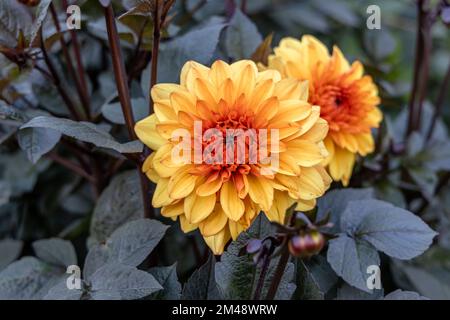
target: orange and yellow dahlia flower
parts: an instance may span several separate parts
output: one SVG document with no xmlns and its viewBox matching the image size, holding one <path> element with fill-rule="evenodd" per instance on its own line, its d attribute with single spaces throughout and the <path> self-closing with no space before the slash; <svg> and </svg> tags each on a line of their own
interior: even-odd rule
<svg viewBox="0 0 450 320">
<path fill-rule="evenodd" d="M 180 84 L 156 84 L 151 91 L 155 113 L 137 123 L 135 129 L 139 139 L 154 151 L 146 160 L 142 169 L 152 181 L 157 184 L 152 201 L 153 207 L 161 208 L 161 214 L 174 220 L 178 218 L 184 233 L 198 228 L 208 245 L 215 254 L 221 254 L 230 238 L 236 239 L 243 230 L 247 229 L 260 211 L 264 211 L 269 219 L 283 222 L 286 210 L 297 201 L 299 209 L 310 209 L 315 206 L 315 199 L 322 196 L 332 181 L 321 164 L 328 155 L 323 141 L 329 129 L 325 120 L 321 119 L 319 107 L 307 103 L 308 85 L 293 78 L 282 80 L 280 74 L 274 70 L 260 72 L 252 61 L 243 60 L 230 65 L 222 61 L 216 61 L 210 68 L 194 62 L 187 62 L 181 71 Z M 175 161 L 172 154 L 179 154 L 180 139 L 174 138 L 174 133 L 182 129 L 195 136 L 196 124 L 199 120 L 202 124 L 201 131 L 203 135 L 210 129 L 226 130 L 251 129 L 261 132 L 265 129 L 278 131 L 278 147 L 270 152 L 278 155 L 278 166 L 250 162 L 247 154 L 243 163 L 212 163 L 203 158 L 195 160 L 195 148 L 190 142 L 184 145 L 183 153 L 188 154 L 189 162 Z M 214 142 L 201 140 L 201 146 L 206 148 Z M 263 168 L 270 169 L 269 174 L 263 172 Z M 248 153 L 249 140 L 245 140 Z M 267 140 L 274 139 L 271 135 Z"/>
<path fill-rule="evenodd" d="M 274 54 L 269 57 L 268 67 L 280 72 L 284 78 L 290 78 L 309 81 L 309 103 L 321 106 L 321 117 L 327 121 L 329 126 L 329 132 L 325 142 L 329 155 L 326 163 L 330 174 L 335 181 L 341 181 L 344 185 L 348 184 L 352 173 L 357 154 L 364 156 L 374 151 L 374 141 L 370 129 L 378 127 L 382 119 L 382 114 L 377 106 L 380 102 L 377 88 L 370 76 L 363 75 L 364 71 L 361 63 L 357 61 L 350 65 L 338 47 L 334 46 L 331 56 L 327 48 L 317 39 L 306 34 L 300 41 L 293 38 L 284 38 L 274 50 Z"/>
</svg>

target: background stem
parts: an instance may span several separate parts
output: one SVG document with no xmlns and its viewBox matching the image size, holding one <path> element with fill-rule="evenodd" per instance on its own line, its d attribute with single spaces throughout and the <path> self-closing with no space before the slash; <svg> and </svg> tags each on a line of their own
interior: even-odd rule
<svg viewBox="0 0 450 320">
<path fill-rule="evenodd" d="M 51 15 L 56 29 L 59 35 L 61 47 L 66 63 L 69 73 L 74 81 L 78 94 L 80 98 L 83 109 L 88 118 L 89 112 L 89 103 L 87 99 L 87 90 L 85 93 L 80 82 L 76 74 L 72 61 L 72 59 L 69 53 L 68 49 L 64 40 L 64 35 L 61 30 L 57 14 L 55 7 L 53 3 L 50 3 L 50 9 Z"/>
<path fill-rule="evenodd" d="M 266 255 L 264 258 L 263 262 L 262 267 L 258 281 L 257 286 L 254 293 L 253 300 L 260 300 L 262 289 L 263 288 L 268 269 L 271 259 L 270 255 Z"/>
<path fill-rule="evenodd" d="M 134 130 L 135 122 L 132 111 L 131 100 L 128 85 L 127 77 L 120 47 L 120 39 L 118 35 L 113 9 L 110 3 L 104 10 L 108 34 L 109 43 L 111 48 L 111 52 L 117 88 L 119 94 L 119 98 L 129 135 L 132 140 L 138 139 Z M 148 218 L 153 217 L 153 212 L 150 205 L 151 201 L 150 202 L 149 185 L 148 180 L 141 170 L 142 163 L 138 161 L 137 165 L 140 178 L 144 209 L 144 216 Z"/>
<path fill-rule="evenodd" d="M 271 284 L 266 297 L 266 300 L 273 300 L 275 296 L 277 291 L 285 269 L 290 257 L 290 251 L 289 253 L 287 242 L 286 242 L 283 247 L 281 256 L 278 262 L 277 268 L 276 268 L 274 277 Z"/>
<path fill-rule="evenodd" d="M 46 64 L 50 74 L 53 82 L 66 105 L 71 115 L 75 120 L 79 121 L 83 118 L 79 114 L 74 104 L 67 93 L 63 87 L 59 76 L 46 50 L 41 31 L 41 50 L 43 54 L 44 58 Z M 44 75 L 48 75 L 45 72 Z"/>
</svg>

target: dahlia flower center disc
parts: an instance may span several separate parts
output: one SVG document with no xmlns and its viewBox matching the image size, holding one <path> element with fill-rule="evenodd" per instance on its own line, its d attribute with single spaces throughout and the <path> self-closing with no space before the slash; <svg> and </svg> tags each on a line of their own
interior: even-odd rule
<svg viewBox="0 0 450 320">
<path fill-rule="evenodd" d="M 344 87 L 334 84 L 327 84 L 325 85 L 321 85 L 311 91 L 311 102 L 321 106 L 321 117 L 328 121 L 330 126 L 330 130 L 356 133 L 363 132 L 367 129 L 361 126 L 361 119 L 363 119 L 367 116 L 368 110 L 362 106 L 357 101 L 359 93 L 350 87 Z"/>
<path fill-rule="evenodd" d="M 266 148 L 267 143 L 261 142 L 260 138 L 260 134 L 264 135 L 264 140 L 269 138 L 270 133 L 262 132 L 253 126 L 254 115 L 252 112 L 248 112 L 244 106 L 231 111 L 227 114 L 223 115 L 217 114 L 214 122 L 205 127 L 202 126 L 202 138 L 201 142 L 203 153 L 203 161 L 199 168 L 203 169 L 194 171 L 199 175 L 205 175 L 205 172 L 214 172 L 221 177 L 223 181 L 229 180 L 232 176 L 239 175 L 247 175 L 251 173 L 253 165 L 258 165 L 260 157 L 260 147 Z M 208 131 L 212 129 L 216 131 L 214 135 L 208 135 Z M 257 174 L 254 170 L 253 173 Z"/>
</svg>

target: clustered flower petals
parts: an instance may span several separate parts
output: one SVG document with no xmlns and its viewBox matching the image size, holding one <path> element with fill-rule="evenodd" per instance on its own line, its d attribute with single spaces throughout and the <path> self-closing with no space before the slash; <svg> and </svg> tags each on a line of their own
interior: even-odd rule
<svg viewBox="0 0 450 320">
<path fill-rule="evenodd" d="M 329 172 L 333 179 L 347 185 L 351 176 L 357 153 L 363 157 L 374 151 L 374 142 L 371 132 L 371 128 L 377 128 L 382 119 L 382 114 L 377 106 L 380 102 L 377 89 L 370 76 L 364 75 L 363 65 L 357 60 L 351 66 L 338 47 L 334 47 L 331 56 L 326 47 L 318 40 L 311 36 L 307 35 L 302 37 L 301 41 L 293 38 L 286 38 L 281 41 L 278 47 L 274 49 L 274 54 L 269 57 L 268 68 L 279 71 L 284 78 L 289 78 L 309 81 L 309 103 L 321 106 L 321 117 L 327 121 L 329 126 L 329 132 L 325 142 L 329 155 L 327 162 Z"/>
<path fill-rule="evenodd" d="M 154 104 L 154 114 L 137 123 L 135 130 L 139 138 L 154 151 L 146 160 L 142 169 L 157 186 L 152 199 L 153 206 L 161 209 L 161 215 L 179 221 L 184 232 L 189 232 L 198 228 L 208 245 L 215 254 L 221 254 L 227 242 L 246 230 L 262 210 L 271 221 L 284 222 L 286 210 L 296 202 L 298 210 L 310 210 L 329 187 L 331 180 L 322 164 L 329 157 L 324 141 L 328 133 L 328 124 L 320 115 L 320 106 L 308 102 L 308 83 L 294 78 L 283 79 L 277 70 L 260 71 L 252 61 L 243 60 L 230 65 L 222 61 L 217 61 L 209 68 L 192 61 L 185 64 L 182 70 L 179 84 L 159 84 L 153 87 L 151 94 Z M 254 130 L 259 134 L 265 130 L 269 132 L 268 143 L 276 139 L 271 130 L 276 130 L 278 142 L 276 150 L 269 149 L 268 156 L 277 155 L 278 162 L 276 166 L 262 161 L 252 162 L 248 157 L 251 147 L 246 139 L 246 155 L 241 162 L 212 162 L 207 158 L 195 159 L 195 152 L 199 145 L 205 150 L 218 141 L 203 140 L 196 144 L 196 125 L 199 121 L 202 125 L 201 133 L 205 136 L 210 129 L 226 133 L 227 129 L 240 130 Z M 182 153 L 191 161 L 184 162 L 175 161 L 173 155 L 179 152 L 180 140 L 173 137 L 179 128 L 189 132 L 193 143 L 184 144 Z M 227 152 L 231 147 L 227 144 L 224 148 L 228 160 L 240 157 L 233 147 L 231 157 Z M 263 147 L 258 143 L 258 152 Z"/>
</svg>

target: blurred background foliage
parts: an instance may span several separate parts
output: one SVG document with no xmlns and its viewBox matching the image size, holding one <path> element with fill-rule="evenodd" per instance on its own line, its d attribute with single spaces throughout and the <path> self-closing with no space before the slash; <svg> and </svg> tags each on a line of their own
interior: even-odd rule
<svg viewBox="0 0 450 320">
<path fill-rule="evenodd" d="M 217 57 L 227 60 L 249 58 L 264 38 L 273 33 L 272 47 L 284 36 L 300 37 L 304 34 L 313 34 L 328 46 L 338 45 L 350 61 L 360 60 L 379 86 L 385 121 L 379 133 L 378 152 L 359 163 L 351 183 L 352 187 L 373 187 L 380 198 L 415 212 L 432 225 L 440 234 L 437 244 L 425 255 L 411 263 L 395 261 L 383 272 L 385 285 L 392 291 L 398 287 L 415 290 L 428 297 L 450 298 L 450 207 L 448 179 L 441 179 L 449 170 L 450 148 L 447 132 L 450 116 L 450 91 L 445 91 L 443 117 L 439 120 L 431 143 L 425 136 L 432 118 L 436 101 L 450 62 L 450 42 L 448 10 L 432 27 L 432 51 L 422 129 L 423 134 L 413 134 L 407 142 L 404 138 L 414 69 L 417 16 L 415 0 L 352 0 L 346 1 L 259 0 L 235 1 L 234 5 L 241 8 L 255 25 L 236 24 L 234 32 L 240 39 L 225 40 L 227 32 L 216 26 L 228 23 L 233 11 L 233 1 L 213 0 L 177 0 L 169 14 L 168 23 L 164 26 L 159 65 L 159 81 L 175 80 L 186 55 L 206 63 Z M 94 147 L 87 151 L 96 155 L 94 162 L 72 152 L 83 147 L 66 136 L 45 132 L 18 133 L 21 124 L 38 115 L 50 115 L 66 117 L 70 115 L 55 87 L 38 68 L 42 66 L 42 58 L 30 59 L 40 48 L 29 45 L 23 52 L 25 58 L 0 55 L 0 239 L 10 239 L 0 241 L 0 270 L 16 258 L 31 254 L 33 240 L 55 237 L 71 240 L 75 247 L 79 262 L 84 261 L 88 246 L 104 242 L 117 227 L 130 220 L 142 217 L 142 203 L 137 173 L 127 170 L 134 168 L 117 151 Z M 126 142 L 126 131 L 118 100 L 102 7 L 98 1 L 73 1 L 81 7 L 82 27 L 78 33 L 82 62 L 86 71 L 93 122 L 108 130 L 118 141 Z M 146 116 L 148 101 L 150 51 L 152 47 L 152 23 L 148 15 L 130 10 L 140 3 L 135 0 L 115 0 L 114 4 L 120 37 L 130 84 L 134 116 L 139 119 Z M 198 234 L 184 235 L 175 223 L 158 247 L 159 265 L 170 265 L 176 262 L 179 277 L 183 282 L 207 257 L 207 250 Z M 48 17 L 43 23 L 44 43 L 67 91 L 78 109 L 82 110 L 74 81 L 70 76 L 54 24 Z M 367 6 L 377 4 L 381 10 L 381 30 L 367 30 Z M 65 158 L 77 163 L 92 175 L 102 171 L 94 188 L 88 180 L 68 170 Z M 39 8 L 23 9 L 17 10 L 24 15 L 22 30 L 34 28 L 29 17 L 39 15 Z M 70 44 L 70 35 L 64 22 L 66 13 L 58 9 L 58 16 L 64 39 Z M 1 45 L 20 46 L 16 33 L 11 41 L 4 32 L 0 31 Z M 0 16 L 7 14 L 6 2 L 16 2 L 8 0 L 0 2 Z M 61 1 L 53 1 L 56 8 L 61 8 Z"/>
</svg>

